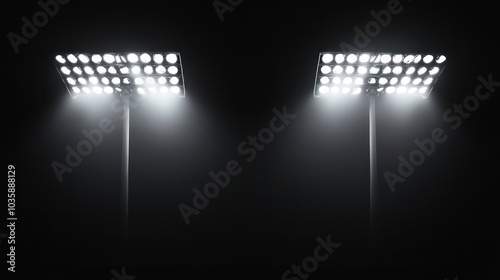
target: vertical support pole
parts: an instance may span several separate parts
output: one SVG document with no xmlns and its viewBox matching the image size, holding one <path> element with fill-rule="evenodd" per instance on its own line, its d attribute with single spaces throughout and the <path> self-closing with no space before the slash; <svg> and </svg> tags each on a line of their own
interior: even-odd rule
<svg viewBox="0 0 500 280">
<path fill-rule="evenodd" d="M 128 213 L 129 193 L 129 142 L 130 120 L 130 113 L 129 98 L 128 94 L 124 94 L 122 98 L 123 98 L 123 132 L 122 155 L 122 186 L 123 196 L 124 210 L 123 214 L 124 230 L 124 237 L 126 242 L 128 231 L 128 221 L 129 217 Z"/>
<path fill-rule="evenodd" d="M 377 182 L 377 168 L 376 133 L 376 112 L 375 107 L 376 95 L 370 95 L 369 116 L 369 138 L 370 160 L 370 225 L 371 239 L 375 239 L 375 215 L 375 206 Z"/>
</svg>

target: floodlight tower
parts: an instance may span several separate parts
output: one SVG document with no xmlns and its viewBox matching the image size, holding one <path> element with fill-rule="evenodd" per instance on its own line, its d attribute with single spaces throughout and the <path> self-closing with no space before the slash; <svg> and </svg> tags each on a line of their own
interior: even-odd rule
<svg viewBox="0 0 500 280">
<path fill-rule="evenodd" d="M 314 90 L 314 97 L 318 98 L 333 95 L 343 95 L 347 94 L 358 95 L 363 94 L 369 96 L 369 139 L 370 161 L 370 229 L 374 234 L 375 214 L 375 195 L 377 188 L 377 164 L 376 141 L 376 120 L 375 101 L 377 96 L 385 94 L 402 94 L 418 96 L 424 98 L 428 97 L 444 68 L 446 59 L 445 55 L 422 54 L 368 53 L 320 52 L 319 57 Z"/>
<path fill-rule="evenodd" d="M 133 95 L 158 94 L 172 94 L 182 98 L 185 97 L 185 90 L 183 70 L 180 53 L 172 52 L 168 53 L 160 52 L 133 53 L 110 53 L 98 54 L 84 53 L 62 54 L 57 55 L 55 65 L 68 91 L 72 98 L 78 98 L 93 94 L 98 95 L 116 95 L 123 100 L 123 134 L 122 157 L 122 187 L 124 194 L 124 215 L 125 227 L 127 227 L 128 221 L 129 164 L 130 100 Z"/>
</svg>

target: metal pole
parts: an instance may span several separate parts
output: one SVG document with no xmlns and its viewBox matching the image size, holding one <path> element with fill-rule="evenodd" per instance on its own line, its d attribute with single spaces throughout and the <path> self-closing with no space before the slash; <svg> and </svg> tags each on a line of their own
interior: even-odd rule
<svg viewBox="0 0 500 280">
<path fill-rule="evenodd" d="M 377 168 L 376 145 L 376 119 L 375 104 L 376 98 L 375 94 L 370 96 L 369 115 L 369 137 L 370 159 L 370 228 L 372 240 L 375 236 L 375 203 L 377 183 Z"/>
<path fill-rule="evenodd" d="M 128 228 L 128 218 L 129 186 L 129 137 L 130 119 L 130 115 L 129 96 L 126 94 L 124 94 L 123 99 L 123 133 L 122 156 L 122 185 L 124 204 L 124 221 L 125 237 L 126 239 Z"/>
</svg>

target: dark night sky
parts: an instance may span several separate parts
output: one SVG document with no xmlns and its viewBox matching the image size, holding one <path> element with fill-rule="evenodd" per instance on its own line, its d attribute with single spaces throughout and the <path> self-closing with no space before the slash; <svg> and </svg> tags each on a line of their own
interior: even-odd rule
<svg viewBox="0 0 500 280">
<path fill-rule="evenodd" d="M 445 53 L 448 64 L 428 100 L 385 96 L 377 99 L 378 181 L 375 240 L 370 241 L 369 197 L 368 97 L 353 97 L 335 102 L 311 97 L 319 51 L 339 51 L 341 41 L 353 45 L 354 27 L 362 28 L 373 19 L 369 11 L 385 9 L 388 1 L 244 1 L 220 21 L 211 1 L 70 1 L 15 54 L 6 36 L 10 31 L 20 35 L 23 15 L 29 18 L 41 8 L 33 1 L 5 1 L 1 4 L 4 40 L 4 124 L 2 156 L 5 165 L 15 164 L 17 172 L 17 279 L 50 274 L 51 279 L 113 279 L 111 270 L 124 268 L 137 279 L 199 279 L 203 277 L 225 278 L 281 279 L 284 272 L 313 254 L 317 236 L 342 245 L 310 275 L 310 279 L 360 279 L 376 275 L 388 279 L 483 279 L 500 274 L 499 181 L 497 176 L 500 138 L 495 134 L 499 91 L 492 93 L 455 131 L 442 115 L 474 94 L 480 75 L 500 82 L 497 7 L 490 1 L 443 3 L 401 0 L 402 9 L 362 51 Z M 121 191 L 121 157 L 122 131 L 120 115 L 111 110 L 112 99 L 101 97 L 71 100 L 53 65 L 54 56 L 60 52 L 178 51 L 182 56 L 187 91 L 186 98 L 168 102 L 150 97 L 131 110 L 129 233 L 124 254 Z M 243 170 L 186 226 L 177 206 L 182 202 L 192 206 L 193 188 L 201 189 L 210 181 L 209 172 L 223 170 L 230 160 L 238 161 Z M 80 131 L 97 128 L 100 119 L 109 118 L 116 128 L 60 183 L 50 165 L 54 161 L 64 163 L 67 145 L 74 147 L 85 138 Z M 383 175 L 385 171 L 397 172 L 399 154 L 406 158 L 416 147 L 414 140 L 428 138 L 436 127 L 445 131 L 447 139 L 392 193 Z M 249 163 L 238 151 L 239 144 L 268 126 L 275 108 L 280 111 L 285 107 L 297 117 Z M 6 242 L 1 242 L 2 261 L 7 251 Z"/>
</svg>

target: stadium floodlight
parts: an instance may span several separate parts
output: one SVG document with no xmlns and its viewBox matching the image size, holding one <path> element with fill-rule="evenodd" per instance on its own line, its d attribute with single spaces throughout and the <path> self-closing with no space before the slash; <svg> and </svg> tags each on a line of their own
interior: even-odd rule
<svg viewBox="0 0 500 280">
<path fill-rule="evenodd" d="M 81 78 L 87 80 L 91 77 L 96 77 L 99 81 L 106 80 L 114 81 L 113 94 L 140 94 L 139 86 L 132 83 L 124 83 L 125 78 L 132 80 L 139 78 L 145 80 L 150 77 L 156 80 L 163 76 L 167 81 L 163 86 L 167 86 L 167 92 L 172 93 L 177 92 L 177 89 L 171 90 L 174 87 L 179 88 L 178 97 L 185 97 L 184 79 L 180 54 L 176 53 L 114 53 L 96 54 L 79 53 L 75 54 L 61 54 L 56 56 L 56 66 L 61 77 L 71 97 L 76 98 L 83 94 L 82 85 L 67 82 Z M 100 82 L 96 86 L 97 91 L 91 90 L 90 94 L 94 93 L 98 95 L 107 84 Z M 167 82 L 172 80 L 178 81 L 174 84 Z"/>
<path fill-rule="evenodd" d="M 348 76 L 353 79 L 362 78 L 363 80 L 361 92 L 370 95 L 391 94 L 391 90 L 387 91 L 388 86 L 402 86 L 402 76 L 407 77 L 403 80 L 406 84 L 411 83 L 416 79 L 427 80 L 431 78 L 431 83 L 427 84 L 422 84 L 418 83 L 417 90 L 422 98 L 427 98 L 432 90 L 444 68 L 444 64 L 446 57 L 442 55 L 422 54 L 402 54 L 380 53 L 320 53 L 317 71 L 314 93 L 314 97 L 321 97 L 327 95 L 336 93 L 331 83 L 323 83 L 325 77 L 332 81 L 336 77 L 344 78 Z M 382 78 L 389 80 L 396 77 L 399 83 L 393 84 L 369 83 L 368 81 L 374 77 L 378 82 Z M 328 86 L 330 90 L 326 91 L 324 86 Z M 338 92 L 347 92 L 340 89 Z M 426 90 L 422 90 L 425 86 Z"/>
<path fill-rule="evenodd" d="M 172 94 L 181 98 L 185 97 L 185 88 L 182 64 L 180 53 L 172 52 L 146 52 L 132 53 L 105 53 L 101 54 L 89 53 L 80 53 L 60 54 L 55 57 L 55 65 L 71 97 L 76 99 L 80 96 L 93 94 L 100 95 L 110 95 L 114 94 L 123 99 L 124 111 L 123 124 L 124 128 L 122 154 L 122 180 L 125 196 L 125 221 L 128 221 L 128 186 L 129 154 L 129 129 L 130 117 L 129 98 L 135 94 Z"/>
<path fill-rule="evenodd" d="M 370 97 L 369 114 L 369 137 L 370 159 L 370 223 L 373 231 L 374 222 L 375 196 L 377 178 L 376 163 L 375 97 L 381 95 L 407 95 L 420 96 L 424 99 L 428 97 L 442 72 L 445 66 L 446 57 L 444 55 L 424 54 L 376 53 L 372 52 L 360 53 L 332 52 L 323 52 L 319 54 L 313 97 L 319 98 L 331 95 L 341 95 L 350 94 L 355 95 L 364 94 Z"/>
</svg>

